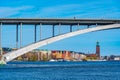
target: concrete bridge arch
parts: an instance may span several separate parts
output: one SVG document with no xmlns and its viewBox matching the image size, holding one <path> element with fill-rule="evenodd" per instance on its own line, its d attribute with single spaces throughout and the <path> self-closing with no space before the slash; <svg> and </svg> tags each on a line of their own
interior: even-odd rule
<svg viewBox="0 0 120 80">
<path fill-rule="evenodd" d="M 96 27 L 90 28 L 79 30 L 72 32 L 68 32 L 70 33 L 63 34 L 53 37 L 40 41 L 29 45 L 24 47 L 12 52 L 6 53 L 8 54 L 3 55 L 3 60 L 6 62 L 8 62 L 18 57 L 19 56 L 20 56 L 26 53 L 35 49 L 43 46 L 57 41 L 67 38 L 82 34 L 96 31 L 104 30 L 111 29 L 115 29 L 120 28 L 120 24 L 111 24 L 109 25 L 98 26 Z"/>
</svg>

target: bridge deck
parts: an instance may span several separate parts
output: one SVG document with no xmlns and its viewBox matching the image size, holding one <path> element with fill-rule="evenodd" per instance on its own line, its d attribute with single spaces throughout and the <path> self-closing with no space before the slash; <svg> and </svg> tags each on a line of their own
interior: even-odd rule
<svg viewBox="0 0 120 80">
<path fill-rule="evenodd" d="M 102 25 L 111 24 L 120 23 L 120 20 L 116 20 L 104 19 L 38 19 L 40 18 L 37 19 L 33 18 L 35 19 L 25 18 L 0 18 L 0 23 L 4 24 L 5 25 L 14 25 L 22 23 L 23 24 L 27 25 L 31 25 L 38 24 L 38 26 L 41 22 L 43 26 L 44 25 L 59 25 L 57 24 L 66 25 L 79 25 L 77 24 L 82 25 L 96 25 L 94 24 Z"/>
</svg>

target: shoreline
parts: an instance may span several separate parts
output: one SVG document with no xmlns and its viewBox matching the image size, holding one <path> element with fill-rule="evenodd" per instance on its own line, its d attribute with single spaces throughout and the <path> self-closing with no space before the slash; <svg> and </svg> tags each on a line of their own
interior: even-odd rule
<svg viewBox="0 0 120 80">
<path fill-rule="evenodd" d="M 5 65 L 7 63 L 4 61 L 0 60 L 0 65 Z"/>
</svg>

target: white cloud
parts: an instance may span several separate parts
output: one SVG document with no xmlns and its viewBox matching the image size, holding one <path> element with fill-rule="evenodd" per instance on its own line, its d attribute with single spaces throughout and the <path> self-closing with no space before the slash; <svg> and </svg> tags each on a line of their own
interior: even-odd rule
<svg viewBox="0 0 120 80">
<path fill-rule="evenodd" d="M 98 2 L 94 1 L 96 2 L 87 3 L 83 4 L 78 3 L 80 4 L 74 4 L 60 5 L 56 5 L 47 7 L 43 7 L 43 8 L 38 10 L 35 15 L 37 17 L 56 17 L 54 18 L 58 17 L 71 18 L 73 18 L 75 15 L 75 17 L 82 18 L 114 18 L 119 17 L 120 19 L 120 16 L 117 14 L 120 14 L 120 10 L 119 12 L 120 9 L 116 6 L 110 6 L 110 4 L 108 8 L 108 3 Z"/>
<path fill-rule="evenodd" d="M 71 10 L 75 8 L 81 6 L 77 4 L 70 4 L 68 5 L 55 6 L 45 8 L 42 10 L 40 11 L 45 12 L 55 12 L 60 11 L 58 12 L 62 11 L 67 10 Z M 66 12 L 67 12 L 68 11 L 66 11 Z"/>
<path fill-rule="evenodd" d="M 75 8 L 78 8 L 82 5 L 76 4 L 69 4 L 67 5 L 60 5 L 48 7 L 43 8 L 38 10 L 39 11 L 35 14 L 38 14 L 40 16 L 53 17 L 55 17 L 59 15 L 63 15 L 62 16 L 70 13 L 74 12 L 74 13 L 79 11 L 79 10 Z"/>
<path fill-rule="evenodd" d="M 38 6 L 32 5 L 35 7 L 30 6 L 14 7 L 0 7 L 0 17 L 31 17 L 29 18 L 34 17 L 35 19 L 35 17 L 39 18 L 43 17 L 41 18 L 74 18 L 72 17 L 81 18 L 109 18 L 113 17 L 114 18 L 119 17 L 120 19 L 120 9 L 116 6 L 109 6 L 107 2 L 105 3 L 99 1 L 98 3 L 98 1 L 94 1 L 94 2 L 83 3 L 67 4 L 62 5 L 58 4 L 51 6 Z M 110 7 L 107 7 L 108 6 Z"/>
<path fill-rule="evenodd" d="M 33 7 L 31 6 L 22 6 L 20 7 L 0 7 L 0 17 L 4 18 L 5 17 L 10 17 L 14 15 L 18 14 L 22 11 L 24 10 L 31 9 Z"/>
</svg>

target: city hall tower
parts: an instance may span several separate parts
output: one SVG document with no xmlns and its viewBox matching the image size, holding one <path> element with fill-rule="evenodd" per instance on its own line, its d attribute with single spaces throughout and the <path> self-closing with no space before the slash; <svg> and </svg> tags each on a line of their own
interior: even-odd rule
<svg viewBox="0 0 120 80">
<path fill-rule="evenodd" d="M 100 58 L 100 46 L 98 40 L 96 43 L 96 55 L 98 58 L 99 60 Z"/>
</svg>

